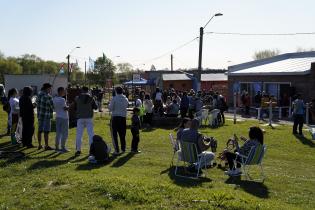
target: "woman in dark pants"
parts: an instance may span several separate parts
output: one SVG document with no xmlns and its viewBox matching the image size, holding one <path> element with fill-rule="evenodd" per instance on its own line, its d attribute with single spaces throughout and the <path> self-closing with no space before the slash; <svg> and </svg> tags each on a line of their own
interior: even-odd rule
<svg viewBox="0 0 315 210">
<path fill-rule="evenodd" d="M 34 132 L 34 106 L 31 99 L 32 92 L 32 88 L 30 87 L 24 87 L 23 91 L 23 95 L 21 97 L 19 102 L 20 110 L 20 116 L 22 119 L 22 126 L 23 124 L 22 133 L 22 142 L 23 146 L 25 146 L 29 148 L 33 147 L 32 143 L 32 139 Z"/>
</svg>

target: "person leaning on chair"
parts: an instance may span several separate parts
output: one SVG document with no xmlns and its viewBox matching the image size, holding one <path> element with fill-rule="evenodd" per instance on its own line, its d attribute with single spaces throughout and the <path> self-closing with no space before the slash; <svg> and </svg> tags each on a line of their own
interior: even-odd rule
<svg viewBox="0 0 315 210">
<path fill-rule="evenodd" d="M 234 152 L 239 152 L 241 155 L 248 156 L 248 155 L 250 151 L 253 146 L 256 147 L 259 145 L 263 145 L 263 131 L 258 127 L 250 127 L 249 132 L 249 138 L 248 140 L 243 137 L 241 137 L 241 139 L 246 140 L 242 147 L 239 147 L 238 142 L 237 142 L 236 146 L 237 150 Z M 235 153 L 231 152 L 227 152 L 226 155 L 227 161 L 229 166 L 229 170 L 224 172 L 230 176 L 237 176 L 241 174 L 240 167 L 241 167 L 240 163 L 237 163 L 236 168 L 234 165 L 234 161 L 236 160 L 237 156 Z"/>
<path fill-rule="evenodd" d="M 201 163 L 203 165 L 202 166 L 207 163 L 210 164 L 210 162 L 214 159 L 215 155 L 213 152 L 207 151 L 206 151 L 209 147 L 210 149 L 210 142 L 205 141 L 203 135 L 198 132 L 199 125 L 199 121 L 198 119 L 194 119 L 191 121 L 191 125 L 190 128 L 186 129 L 185 128 L 182 132 L 180 141 L 193 143 L 196 145 L 197 149 L 198 155 L 202 154 L 204 156 L 205 162 Z"/>
</svg>

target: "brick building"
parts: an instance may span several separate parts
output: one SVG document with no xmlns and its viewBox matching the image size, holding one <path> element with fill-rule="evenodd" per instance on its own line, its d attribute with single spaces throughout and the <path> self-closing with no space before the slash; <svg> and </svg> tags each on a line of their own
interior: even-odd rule
<svg viewBox="0 0 315 210">
<path fill-rule="evenodd" d="M 276 97 L 278 101 L 278 105 L 290 105 L 288 104 L 282 104 L 285 98 L 289 98 L 296 93 L 301 93 L 304 100 L 309 101 L 315 97 L 315 51 L 309 52 L 288 53 L 265 59 L 235 65 L 228 68 L 228 85 L 230 102 L 232 101 L 234 92 L 240 93 L 243 91 L 247 91 L 251 97 L 251 101 L 253 104 L 254 97 L 257 91 L 264 91 Z"/>
</svg>

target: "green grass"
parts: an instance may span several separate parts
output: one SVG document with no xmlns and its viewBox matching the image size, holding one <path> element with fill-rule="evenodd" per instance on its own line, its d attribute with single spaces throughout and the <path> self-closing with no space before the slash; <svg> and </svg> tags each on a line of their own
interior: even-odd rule
<svg viewBox="0 0 315 210">
<path fill-rule="evenodd" d="M 305 131 L 306 139 L 298 139 L 291 135 L 291 127 L 283 125 L 273 129 L 266 127 L 265 142 L 268 148 L 264 163 L 266 178 L 264 183 L 247 181 L 243 179 L 229 179 L 220 168 L 212 168 L 207 170 L 207 177 L 197 181 L 174 177 L 174 168 L 170 166 L 172 152 L 167 133 L 174 131 L 165 129 L 155 129 L 149 132 L 141 132 L 140 148 L 144 152 L 133 156 L 128 153 L 116 158 L 112 158 L 108 164 L 92 166 L 87 163 L 88 145 L 86 133 L 83 144 L 84 148 L 80 157 L 74 158 L 74 149 L 75 129 L 71 129 L 68 145 L 71 152 L 66 154 L 59 154 L 52 151 L 37 151 L 37 149 L 25 149 L 11 147 L 7 136 L 0 139 L 0 150 L 10 150 L 17 149 L 27 154 L 25 159 L 0 159 L 0 209 L 104 209 L 108 208 L 119 209 L 315 209 L 315 143 L 310 140 L 309 134 Z M 228 120 L 226 125 L 217 129 L 206 128 L 201 130 L 204 134 L 216 137 L 219 141 L 218 151 L 222 150 L 226 141 L 233 133 L 247 135 L 249 125 L 258 125 L 257 121 L 245 121 L 234 125 Z M 100 118 L 98 114 L 95 118 L 95 133 L 101 135 L 109 142 L 110 138 L 108 122 L 108 116 Z M 6 124 L 6 116 L 2 111 L 0 115 L 1 119 L 0 126 L 3 132 Z M 131 144 L 131 135 L 128 129 L 127 136 L 127 145 Z M 51 145 L 53 145 L 55 133 L 51 133 L 50 138 Z"/>
</svg>

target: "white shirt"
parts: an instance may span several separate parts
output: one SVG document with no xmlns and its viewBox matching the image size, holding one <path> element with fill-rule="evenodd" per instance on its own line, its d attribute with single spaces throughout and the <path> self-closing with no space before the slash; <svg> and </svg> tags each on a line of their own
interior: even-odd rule
<svg viewBox="0 0 315 210">
<path fill-rule="evenodd" d="M 55 108 L 56 116 L 57 118 L 68 119 L 68 111 L 63 108 L 67 107 L 66 102 L 64 98 L 59 96 L 57 96 L 53 98 L 54 110 Z"/>
<path fill-rule="evenodd" d="M 112 113 L 113 118 L 114 116 L 127 117 L 127 110 L 129 102 L 127 98 L 124 95 L 120 94 L 116 94 L 118 95 L 114 96 L 109 105 L 109 109 Z"/>
<path fill-rule="evenodd" d="M 156 100 L 162 101 L 162 93 L 161 92 L 157 92 L 155 97 L 155 101 Z"/>
<path fill-rule="evenodd" d="M 135 107 L 140 108 L 142 106 L 142 102 L 141 99 L 137 99 L 135 103 Z"/>
<path fill-rule="evenodd" d="M 15 114 L 19 114 L 19 99 L 16 97 L 11 97 L 9 101 L 10 107 L 10 115 Z"/>
<path fill-rule="evenodd" d="M 146 113 L 152 113 L 153 111 L 154 106 L 152 102 L 152 100 L 145 99 L 144 104 L 144 108 Z"/>
</svg>

